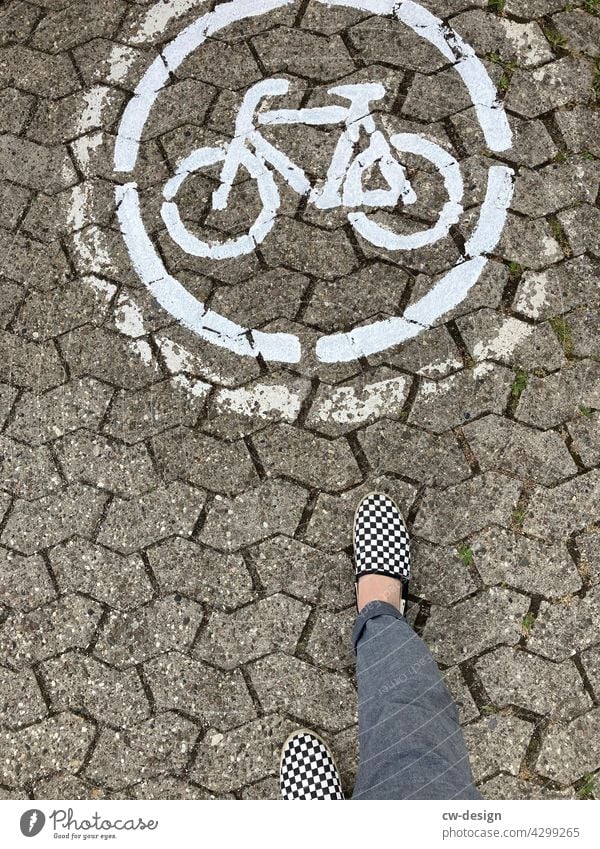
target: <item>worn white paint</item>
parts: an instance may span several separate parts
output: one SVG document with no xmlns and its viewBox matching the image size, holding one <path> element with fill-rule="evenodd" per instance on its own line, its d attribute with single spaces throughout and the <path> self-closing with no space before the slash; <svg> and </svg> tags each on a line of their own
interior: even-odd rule
<svg viewBox="0 0 600 849">
<path fill-rule="evenodd" d="M 359 424 L 384 413 L 399 413 L 407 396 L 409 379 L 403 375 L 373 383 L 358 391 L 352 386 L 343 386 L 332 389 L 329 395 L 315 402 L 311 410 L 310 419 L 322 422 L 331 421 L 341 424 Z"/>
<path fill-rule="evenodd" d="M 515 310 L 535 319 L 540 317 L 541 309 L 548 301 L 548 276 L 546 271 L 540 272 L 530 272 L 524 275 L 514 306 Z"/>
<path fill-rule="evenodd" d="M 250 417 L 259 417 L 266 418 L 275 416 L 289 423 L 295 421 L 300 411 L 302 400 L 298 392 L 293 391 L 283 384 L 254 383 L 250 386 L 233 389 L 223 388 L 218 390 L 215 396 L 215 408 L 224 413 L 231 412 Z"/>
<path fill-rule="evenodd" d="M 506 360 L 510 358 L 516 347 L 528 338 L 534 331 L 534 326 L 528 324 L 513 317 L 507 317 L 497 330 L 496 335 L 489 339 L 477 342 L 472 349 L 473 356 L 476 360 L 493 359 Z"/>
<path fill-rule="evenodd" d="M 137 338 L 145 335 L 146 331 L 144 325 L 143 315 L 141 310 L 135 302 L 127 295 L 122 295 L 118 298 L 115 310 L 115 321 L 118 330 L 125 335 L 133 338 Z"/>
</svg>

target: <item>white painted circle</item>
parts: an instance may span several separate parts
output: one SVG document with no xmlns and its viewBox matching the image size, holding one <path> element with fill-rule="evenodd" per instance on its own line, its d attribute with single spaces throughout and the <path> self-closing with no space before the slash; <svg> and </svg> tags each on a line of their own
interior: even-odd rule
<svg viewBox="0 0 600 849">
<path fill-rule="evenodd" d="M 513 170 L 504 166 L 493 166 L 489 169 L 487 190 L 478 224 L 466 246 L 465 258 L 438 281 L 431 291 L 399 316 L 359 327 L 352 331 L 320 337 L 316 347 L 317 357 L 324 362 L 345 362 L 378 352 L 418 335 L 464 299 L 483 271 L 489 254 L 497 244 L 504 226 L 513 188 Z M 262 355 L 268 362 L 298 363 L 301 356 L 300 340 L 293 334 L 262 332 L 243 327 L 208 309 L 168 273 L 147 233 L 141 217 L 137 185 L 131 182 L 116 188 L 117 207 L 120 226 L 136 272 L 152 294 L 166 311 L 200 337 L 244 356 Z M 460 75 L 470 94 L 488 147 L 494 151 L 504 151 L 512 146 L 512 133 L 495 88 L 485 68 L 470 46 L 425 8 L 412 0 L 316 0 L 328 6 L 341 6 L 395 18 L 435 46 Z M 152 107 L 161 89 L 183 61 L 210 37 L 232 23 L 261 15 L 292 4 L 295 0 L 233 0 L 218 6 L 187 27 L 167 46 L 144 74 L 124 112 L 119 128 L 115 150 L 115 172 L 130 173 L 136 165 L 142 133 Z M 451 162 L 444 180 L 450 197 L 445 209 L 447 221 L 456 218 L 458 178 Z M 174 204 L 167 211 L 167 224 L 182 238 L 188 233 L 190 246 L 203 249 L 185 229 Z M 372 224 L 363 213 L 356 213 L 356 224 L 375 236 Z M 268 215 L 255 223 L 257 235 L 274 225 Z M 429 142 L 429 152 L 439 160 L 441 149 Z M 261 196 L 272 191 L 272 186 L 263 183 Z M 399 144 L 406 143 L 401 134 L 396 137 Z"/>
</svg>

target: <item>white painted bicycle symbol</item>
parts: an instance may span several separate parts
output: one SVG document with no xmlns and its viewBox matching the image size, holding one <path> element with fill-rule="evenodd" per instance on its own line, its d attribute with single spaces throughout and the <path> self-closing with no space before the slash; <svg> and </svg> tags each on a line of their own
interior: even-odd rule
<svg viewBox="0 0 600 849">
<path fill-rule="evenodd" d="M 415 204 L 417 198 L 403 167 L 392 151 L 417 155 L 431 162 L 443 177 L 448 198 L 434 227 L 407 235 L 398 234 L 368 218 L 365 212 L 349 212 L 348 217 L 354 229 L 373 245 L 391 250 L 410 250 L 430 244 L 444 237 L 459 219 L 462 212 L 463 183 L 458 161 L 440 146 L 416 134 L 402 133 L 392 135 L 389 141 L 377 127 L 370 108 L 371 102 L 383 99 L 386 93 L 384 86 L 378 83 L 343 85 L 329 89 L 329 93 L 349 101 L 349 107 L 334 105 L 312 108 L 257 111 L 263 98 L 287 94 L 290 83 L 284 79 L 270 79 L 258 83 L 249 89 L 238 112 L 233 140 L 220 146 L 199 148 L 182 161 L 164 189 L 165 200 L 161 213 L 170 235 L 181 248 L 191 255 L 217 260 L 231 258 L 250 253 L 265 239 L 274 226 L 281 201 L 275 173 L 279 174 L 290 187 L 322 211 L 342 207 L 353 210 L 359 207 L 395 208 L 401 199 L 403 205 Z M 222 162 L 221 186 L 212 194 L 212 209 L 226 210 L 234 182 L 242 167 L 256 181 L 263 209 L 247 234 L 220 243 L 203 241 L 187 229 L 183 223 L 175 198 L 185 180 L 193 173 Z M 312 186 L 303 170 L 263 137 L 258 126 L 281 125 L 300 124 L 317 126 L 343 124 L 344 128 L 337 143 L 323 186 Z M 389 188 L 365 189 L 363 183 L 367 172 L 377 164 Z M 369 146 L 357 155 L 355 150 L 362 133 L 369 138 Z"/>
</svg>

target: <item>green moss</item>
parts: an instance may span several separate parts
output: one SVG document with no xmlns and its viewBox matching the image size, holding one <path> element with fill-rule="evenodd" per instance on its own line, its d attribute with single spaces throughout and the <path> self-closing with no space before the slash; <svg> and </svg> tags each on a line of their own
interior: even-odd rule
<svg viewBox="0 0 600 849">
<path fill-rule="evenodd" d="M 600 15 L 600 0 L 585 0 L 584 5 L 585 10 L 591 14 Z"/>
<path fill-rule="evenodd" d="M 527 613 L 523 618 L 522 623 L 522 628 L 523 632 L 527 637 L 530 633 L 532 628 L 535 621 L 535 617 L 531 613 Z"/>
<path fill-rule="evenodd" d="M 504 10 L 506 0 L 489 0 L 489 8 L 497 13 L 497 14 L 501 14 Z"/>
<path fill-rule="evenodd" d="M 562 316 L 557 316 L 550 319 L 549 322 L 557 337 L 566 355 L 570 357 L 573 353 L 573 340 L 570 328 L 565 320 Z"/>
<path fill-rule="evenodd" d="M 551 27 L 544 27 L 544 34 L 549 42 L 555 47 L 564 47 L 567 43 L 567 38 L 555 29 Z"/>
<path fill-rule="evenodd" d="M 522 526 L 525 518 L 525 511 L 519 509 L 513 510 L 512 518 L 513 524 L 517 526 Z"/>
<path fill-rule="evenodd" d="M 464 565 L 468 567 L 473 563 L 474 559 L 474 555 L 472 550 L 469 546 L 465 545 L 459 545 L 457 549 L 458 554 L 462 561 Z"/>
<path fill-rule="evenodd" d="M 524 369 L 518 368 L 515 374 L 515 378 L 511 386 L 511 392 L 513 397 L 518 399 L 526 387 L 528 382 L 528 376 Z"/>
<path fill-rule="evenodd" d="M 582 799 L 586 799 L 595 798 L 594 777 L 593 775 L 588 773 L 583 778 L 583 782 L 577 793 L 578 798 Z"/>
</svg>

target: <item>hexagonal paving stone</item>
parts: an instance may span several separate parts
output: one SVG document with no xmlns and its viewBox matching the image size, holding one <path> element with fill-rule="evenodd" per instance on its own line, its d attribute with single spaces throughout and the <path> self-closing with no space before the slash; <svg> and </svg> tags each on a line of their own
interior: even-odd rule
<svg viewBox="0 0 600 849">
<path fill-rule="evenodd" d="M 595 110 L 590 110 L 580 106 L 577 106 L 569 110 L 561 110 L 556 113 L 556 121 L 570 149 L 576 152 L 589 152 L 596 156 L 600 155 L 600 146 L 598 130 L 600 126 L 600 117 Z"/>
<path fill-rule="evenodd" d="M 479 711 L 462 674 L 459 667 L 458 666 L 445 670 L 442 674 L 443 679 L 455 702 L 459 711 L 459 718 L 461 725 L 479 716 Z"/>
<path fill-rule="evenodd" d="M 587 257 L 579 257 L 538 272 L 530 271 L 525 273 L 519 283 L 513 304 L 515 310 L 533 319 L 543 319 L 569 312 L 572 308 L 597 302 L 600 298 L 596 281 L 598 273 L 597 263 Z M 571 280 L 576 280 L 577 286 L 570 285 Z"/>
<path fill-rule="evenodd" d="M 0 666 L 0 727 L 5 728 L 14 728 L 24 725 L 28 725 L 43 718 L 48 711 L 46 703 L 42 696 L 38 682 L 33 672 L 28 669 L 15 672 Z"/>
<path fill-rule="evenodd" d="M 285 27 L 278 27 L 253 38 L 252 43 L 269 75 L 285 72 L 326 82 L 332 81 L 353 71 L 355 67 L 342 39 L 338 35 L 329 38 Z"/>
<path fill-rule="evenodd" d="M 563 784 L 568 784 L 597 769 L 600 752 L 600 710 L 596 709 L 563 725 L 554 727 L 546 736 L 542 744 L 537 761 L 536 769 L 539 773 Z"/>
<path fill-rule="evenodd" d="M 470 106 L 471 102 L 469 95 L 454 69 L 448 69 L 432 76 L 424 75 L 417 73 L 402 106 L 402 114 L 419 120 L 428 122 L 443 119 Z"/>
<path fill-rule="evenodd" d="M 478 362 L 488 359 L 523 368 L 528 371 L 539 367 L 549 371 L 560 368 L 565 362 L 564 352 L 549 323 L 536 327 L 512 316 L 508 317 L 496 312 L 484 309 L 458 320 L 457 324 L 461 334 L 474 360 Z"/>
<path fill-rule="evenodd" d="M 600 582 L 600 533 L 597 532 L 579 536 L 576 539 L 577 546 L 581 554 L 581 560 L 580 567 L 581 573 L 586 575 L 587 578 L 592 585 Z"/>
<path fill-rule="evenodd" d="M 24 611 L 33 609 L 53 599 L 56 594 L 49 572 L 41 556 L 37 555 L 26 557 L 0 547 L 0 603 L 12 608 Z"/>
<path fill-rule="evenodd" d="M 338 670 L 354 666 L 355 660 L 351 642 L 351 635 L 356 615 L 356 609 L 353 607 L 346 610 L 335 613 L 318 609 L 311 633 L 305 651 L 309 658 L 320 667 L 330 668 Z"/>
<path fill-rule="evenodd" d="M 518 775 L 521 764 L 534 729 L 533 725 L 514 716 L 497 714 L 485 717 L 463 729 L 466 744 L 469 751 L 471 767 L 475 781 L 480 781 L 501 769 L 513 775 Z"/>
<path fill-rule="evenodd" d="M 551 489 L 537 488 L 532 496 L 522 529 L 527 533 L 544 538 L 564 539 L 574 531 L 579 530 L 596 521 L 600 508 L 600 470 L 595 469 Z"/>
<path fill-rule="evenodd" d="M 531 629 L 527 644 L 530 650 L 556 661 L 561 661 L 594 644 L 600 640 L 600 587 L 595 586 L 583 597 L 569 597 L 554 604 L 542 602 L 539 612 Z"/>
<path fill-rule="evenodd" d="M 522 620 L 529 607 L 529 599 L 513 591 L 492 587 L 449 608 L 433 607 L 424 631 L 424 638 L 438 662 L 451 665 L 476 655 L 489 648 L 502 644 L 515 645 L 521 637 Z"/>
<path fill-rule="evenodd" d="M 573 799 L 577 798 L 574 790 L 555 790 L 544 784 L 538 784 L 531 781 L 525 781 L 505 774 L 501 774 L 478 786 L 485 799 L 502 800 L 512 799 L 519 800 L 527 799 L 546 800 Z"/>
<path fill-rule="evenodd" d="M 194 650 L 194 655 L 225 669 L 231 669 L 274 651 L 294 652 L 310 611 L 307 606 L 296 600 L 282 594 L 278 594 L 255 602 L 232 613 L 213 612 Z"/>
<path fill-rule="evenodd" d="M 508 109 L 529 118 L 534 118 L 551 110 L 574 103 L 585 103 L 589 100 L 592 77 L 591 63 L 571 57 L 566 57 L 549 63 L 541 68 L 532 70 L 517 69 L 512 79 L 505 102 Z"/>
<path fill-rule="evenodd" d="M 581 407 L 600 408 L 600 364 L 592 360 L 582 360 L 555 373 L 544 378 L 530 377 L 520 399 L 515 415 L 520 420 L 538 427 L 550 428 L 580 415 Z"/>
<path fill-rule="evenodd" d="M 440 605 L 450 604 L 475 591 L 477 587 L 456 547 L 435 546 L 414 538 L 411 542 L 411 572 L 410 593 Z"/>
</svg>

